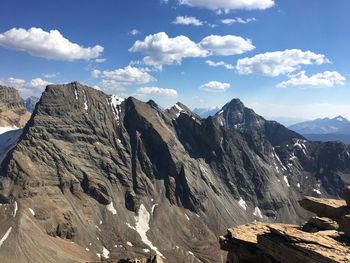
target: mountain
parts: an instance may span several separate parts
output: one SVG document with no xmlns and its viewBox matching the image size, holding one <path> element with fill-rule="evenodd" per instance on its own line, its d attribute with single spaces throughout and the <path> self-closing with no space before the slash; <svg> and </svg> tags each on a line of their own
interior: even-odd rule
<svg viewBox="0 0 350 263">
<path fill-rule="evenodd" d="M 3 86 L 0 86 L 0 128 L 7 128 L 8 130 L 16 128 L 20 128 L 24 126 L 30 117 L 30 113 L 26 109 L 23 103 L 20 98 L 18 91 L 16 89 Z"/>
<path fill-rule="evenodd" d="M 301 223 L 309 214 L 300 208 L 297 201 L 305 194 L 324 197 L 342 195 L 342 189 L 350 180 L 350 146 L 335 142 L 330 143 L 308 142 L 300 135 L 275 122 L 267 121 L 236 99 L 227 104 L 214 116 L 203 119 L 179 102 L 170 109 L 162 110 L 153 100 L 146 103 L 131 97 L 124 100 L 74 82 L 66 85 L 49 85 L 40 99 L 17 144 L 5 157 L 0 172 L 0 254 L 2 262 L 84 262 L 105 259 L 144 258 L 157 254 L 166 262 L 223 262 L 225 257 L 217 243 L 217 237 L 229 227 L 255 221 Z"/>
<path fill-rule="evenodd" d="M 35 107 L 35 106 L 39 100 L 40 99 L 34 96 L 31 96 L 26 99 L 23 99 L 23 102 L 27 110 L 31 113 L 34 111 Z"/>
<path fill-rule="evenodd" d="M 303 135 L 308 139 L 314 141 L 341 141 L 345 143 L 350 143 L 350 121 L 345 118 L 341 116 L 339 116 L 332 119 L 328 118 L 320 119 L 313 120 L 295 124 L 289 127 L 290 129 L 295 131 Z"/>
<path fill-rule="evenodd" d="M 202 118 L 207 118 L 207 117 L 215 115 L 220 109 L 219 107 L 209 107 L 207 108 L 194 108 L 193 111 L 195 113 L 201 117 Z"/>
</svg>

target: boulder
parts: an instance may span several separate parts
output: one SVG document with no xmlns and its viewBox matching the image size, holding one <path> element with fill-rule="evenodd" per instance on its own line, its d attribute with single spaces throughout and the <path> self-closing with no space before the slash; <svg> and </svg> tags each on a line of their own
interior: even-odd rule
<svg viewBox="0 0 350 263">
<path fill-rule="evenodd" d="M 309 219 L 302 227 L 303 231 L 310 232 L 317 232 L 321 230 L 338 230 L 339 228 L 339 226 L 337 222 L 331 219 L 324 217 L 317 217 L 317 216 Z"/>
<path fill-rule="evenodd" d="M 300 202 L 299 200 L 300 206 L 307 210 L 315 214 L 320 217 L 326 217 L 334 220 L 338 220 L 339 219 L 343 216 L 347 214 L 350 214 L 350 208 L 346 206 L 346 202 L 343 200 L 332 199 L 318 198 L 309 196 L 305 196 Z"/>
</svg>

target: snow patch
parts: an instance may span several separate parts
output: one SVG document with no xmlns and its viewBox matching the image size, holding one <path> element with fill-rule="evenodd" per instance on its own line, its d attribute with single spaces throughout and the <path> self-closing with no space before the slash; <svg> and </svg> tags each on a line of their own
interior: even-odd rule
<svg viewBox="0 0 350 263">
<path fill-rule="evenodd" d="M 86 247 L 85 249 L 86 251 L 90 251 L 90 249 Z"/>
<path fill-rule="evenodd" d="M 247 205 L 245 201 L 245 199 L 244 201 L 242 197 L 240 197 L 240 199 L 238 203 L 246 212 L 247 206 Z"/>
<path fill-rule="evenodd" d="M 187 220 L 190 221 L 190 220 L 189 216 L 185 213 L 184 215 L 185 215 Z"/>
<path fill-rule="evenodd" d="M 85 90 L 84 91 L 84 108 L 87 112 L 88 109 L 87 98 Z"/>
<path fill-rule="evenodd" d="M 12 230 L 12 227 L 10 227 L 2 238 L 1 237 L 0 244 L 0 248 L 1 248 L 3 244 L 6 240 L 10 234 Z"/>
<path fill-rule="evenodd" d="M 318 189 L 313 189 L 313 191 L 317 193 L 319 195 L 321 195 L 322 194 L 320 190 Z"/>
<path fill-rule="evenodd" d="M 262 220 L 263 216 L 260 209 L 257 207 L 256 206 L 253 214 L 253 215 L 257 217 L 260 217 Z"/>
<path fill-rule="evenodd" d="M 106 209 L 112 213 L 114 215 L 118 214 L 117 213 L 117 210 L 114 208 L 113 203 L 112 201 L 111 203 L 106 206 Z"/>
<path fill-rule="evenodd" d="M 103 257 L 107 259 L 109 258 L 110 251 L 108 250 L 104 247 L 103 246 L 102 255 Z"/>
<path fill-rule="evenodd" d="M 147 245 L 160 256 L 164 258 L 164 256 L 159 252 L 158 248 L 154 246 L 150 240 L 148 238 L 146 234 L 147 232 L 150 228 L 149 224 L 150 220 L 150 215 L 149 213 L 143 204 L 141 204 L 139 209 L 138 214 L 135 218 L 136 222 L 136 230 L 139 234 L 143 243 L 145 243 Z"/>
<path fill-rule="evenodd" d="M 155 208 L 158 204 L 153 204 L 151 209 L 152 215 L 153 215 Z M 153 201 L 152 200 L 152 202 L 153 202 Z"/>
<path fill-rule="evenodd" d="M 78 100 L 78 95 L 76 87 L 74 91 L 75 95 L 75 99 Z"/>
<path fill-rule="evenodd" d="M 150 249 L 143 249 L 143 252 L 148 253 L 150 252 Z"/>
<path fill-rule="evenodd" d="M 297 187 L 300 188 L 300 183 L 299 184 L 298 182 Z"/>
<path fill-rule="evenodd" d="M 131 247 L 133 247 L 133 244 L 129 241 L 127 241 L 126 244 Z"/>
<path fill-rule="evenodd" d="M 287 176 L 284 176 L 284 180 L 287 186 L 290 187 L 290 186 Z"/>
<path fill-rule="evenodd" d="M 15 217 L 18 210 L 18 206 L 16 200 L 13 205 L 13 209 L 14 209 L 13 213 L 13 217 Z"/>
<path fill-rule="evenodd" d="M 134 227 L 127 222 L 125 224 L 131 229 L 135 230 L 136 231 L 135 227 Z"/>
<path fill-rule="evenodd" d="M 35 213 L 33 209 L 29 208 L 28 208 L 30 212 L 34 217 L 35 215 Z"/>
<path fill-rule="evenodd" d="M 189 254 L 193 256 L 194 256 L 194 253 L 190 251 L 188 251 Z"/>
<path fill-rule="evenodd" d="M 100 258 L 101 258 L 101 254 L 100 253 L 96 253 L 97 257 Z"/>
<path fill-rule="evenodd" d="M 120 118 L 121 108 L 120 106 L 124 100 L 123 98 L 113 95 L 111 97 L 111 103 L 113 114 L 114 112 L 115 119 L 119 125 Z"/>
<path fill-rule="evenodd" d="M 0 127 L 0 135 L 9 131 L 11 131 L 17 129 L 17 127 Z"/>
</svg>

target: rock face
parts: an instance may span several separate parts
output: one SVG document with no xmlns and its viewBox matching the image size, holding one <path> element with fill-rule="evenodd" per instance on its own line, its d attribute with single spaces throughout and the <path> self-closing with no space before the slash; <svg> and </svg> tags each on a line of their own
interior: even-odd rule
<svg viewBox="0 0 350 263">
<path fill-rule="evenodd" d="M 265 263 L 279 263 L 289 262 L 293 263 L 304 262 L 310 263 L 327 262 L 349 262 L 350 258 L 350 240 L 349 223 L 350 214 L 344 215 L 340 218 L 337 210 L 333 209 L 339 206 L 335 200 L 331 200 L 312 198 L 307 197 L 301 202 L 302 206 L 312 212 L 320 213 L 320 210 L 327 211 L 327 215 L 331 218 L 323 218 L 313 217 L 303 226 L 279 224 L 259 223 L 253 223 L 229 229 L 227 235 L 220 237 L 221 248 L 229 252 L 227 258 L 227 263 L 254 263 L 258 262 Z"/>
<path fill-rule="evenodd" d="M 30 118 L 30 114 L 25 108 L 19 96 L 18 91 L 12 88 L 5 87 L 0 85 L 0 127 L 13 127 L 22 128 Z"/>
<path fill-rule="evenodd" d="M 157 255 L 167 262 L 223 262 L 225 257 L 217 243 L 217 236 L 228 227 L 254 221 L 299 223 L 309 215 L 299 207 L 298 201 L 302 195 L 340 196 L 350 174 L 350 163 L 349 146 L 339 143 L 311 143 L 277 123 L 264 120 L 236 99 L 228 104 L 216 116 L 202 119 L 180 103 L 165 111 L 152 101 L 145 103 L 131 97 L 125 100 L 108 95 L 75 82 L 67 85 L 49 85 L 40 99 L 15 148 L 8 153 L 2 164 L 0 180 L 0 238 L 9 232 L 0 248 L 1 262 L 13 262 L 15 254 L 17 262 L 84 262 L 102 259 L 117 260 L 128 258 L 142 258 Z"/>
</svg>

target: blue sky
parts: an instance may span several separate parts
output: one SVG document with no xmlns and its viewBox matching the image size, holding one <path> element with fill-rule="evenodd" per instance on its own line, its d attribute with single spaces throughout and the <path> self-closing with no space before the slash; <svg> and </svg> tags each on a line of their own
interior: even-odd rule
<svg viewBox="0 0 350 263">
<path fill-rule="evenodd" d="M 0 3 L 0 84 L 14 86 L 19 89 L 23 97 L 39 94 L 47 83 L 64 83 L 76 80 L 107 92 L 124 96 L 132 95 L 144 100 L 152 98 L 166 108 L 179 100 L 191 107 L 208 107 L 221 106 L 236 96 L 263 116 L 277 119 L 286 123 L 299 120 L 341 115 L 350 119 L 349 90 L 348 86 L 350 49 L 350 20 L 348 13 L 350 2 L 346 0 L 289 0 L 147 0 L 31 1 L 5 0 Z"/>
</svg>

